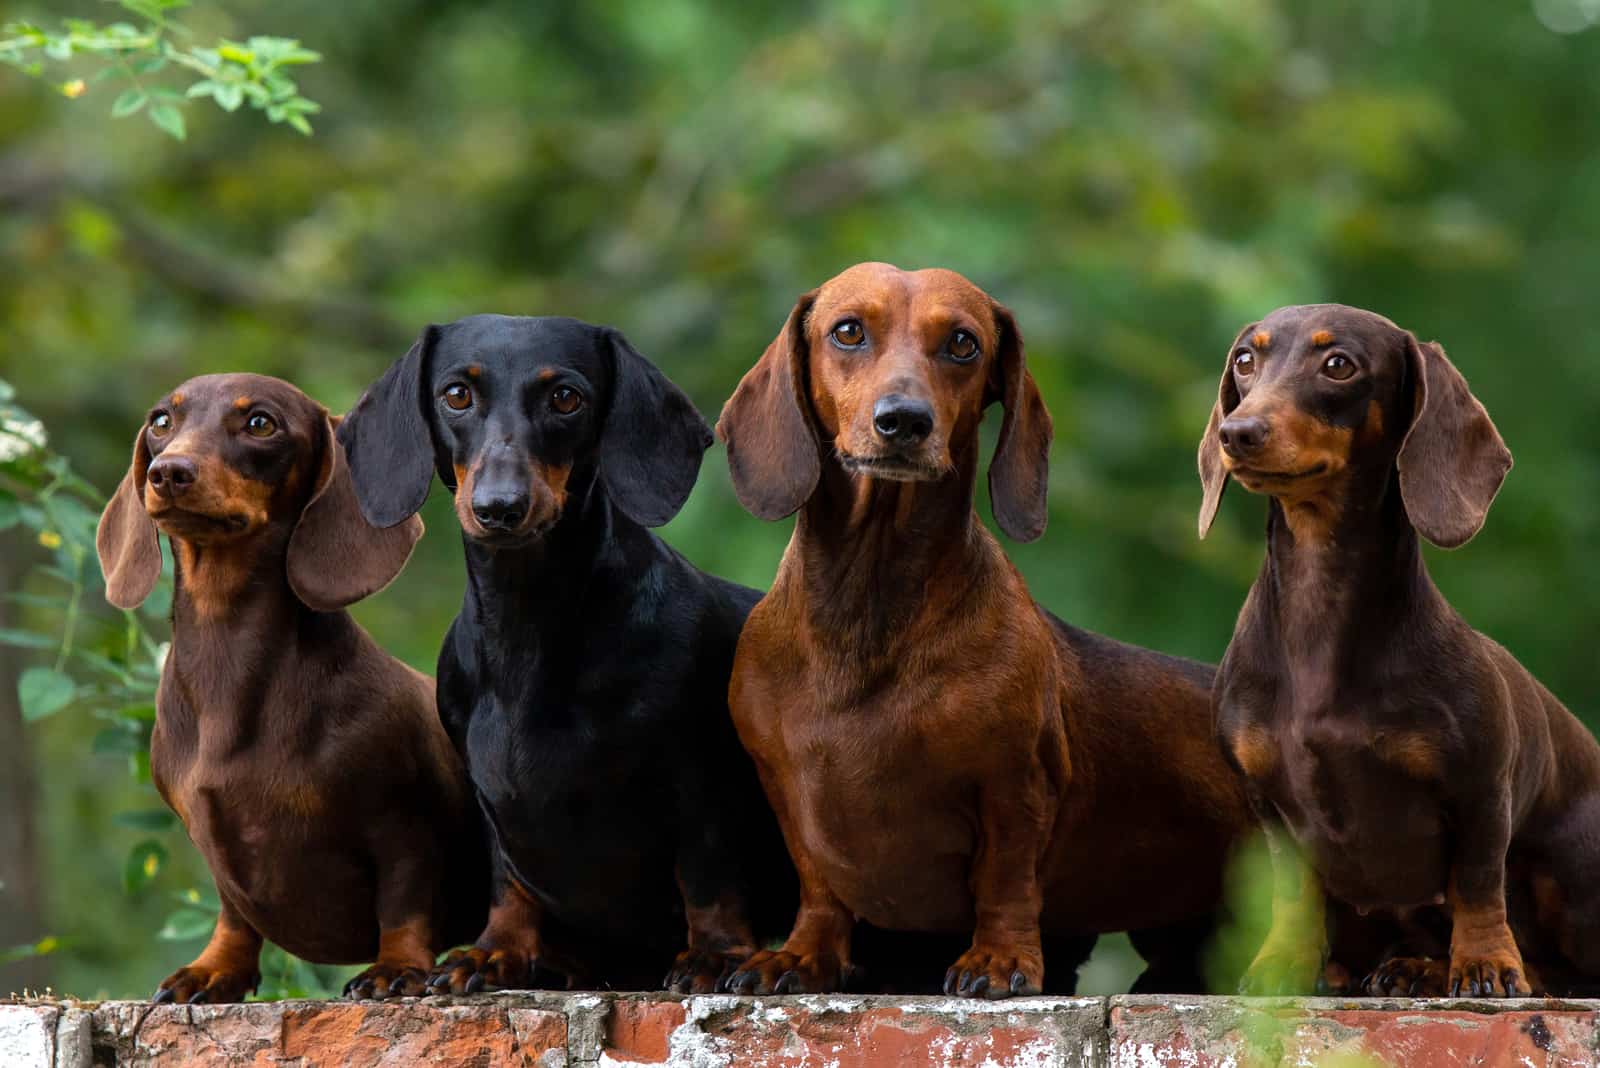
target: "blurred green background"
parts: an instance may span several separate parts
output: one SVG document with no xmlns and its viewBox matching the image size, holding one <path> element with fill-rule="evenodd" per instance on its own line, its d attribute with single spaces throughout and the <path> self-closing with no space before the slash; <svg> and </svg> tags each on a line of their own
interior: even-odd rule
<svg viewBox="0 0 1600 1068">
<path fill-rule="evenodd" d="M 230 0 L 184 14 L 198 36 L 295 36 L 326 57 L 296 76 L 323 108 L 312 139 L 204 104 L 187 108 L 189 140 L 175 143 L 142 120 L 110 120 L 107 91 L 68 101 L 46 84 L 0 67 L 0 375 L 102 492 L 116 485 L 146 406 L 189 375 L 229 369 L 279 374 L 342 410 L 427 324 L 481 311 L 567 314 L 618 325 L 713 418 L 801 292 L 859 259 L 958 269 L 1015 310 L 1055 425 L 1049 531 L 1038 544 L 1009 547 L 1042 603 L 1074 623 L 1170 651 L 1216 660 L 1261 557 L 1262 501 L 1234 490 L 1209 541 L 1196 541 L 1194 453 L 1234 331 L 1278 304 L 1333 300 L 1368 306 L 1445 345 L 1496 420 L 1518 461 L 1483 534 L 1462 552 L 1430 556 L 1436 580 L 1468 618 L 1503 642 L 1592 725 L 1600 700 L 1592 643 L 1600 613 L 1600 315 L 1600 32 L 1596 0 L 1251 0 L 890 3 L 886 0 L 590 3 Z M 180 834 L 168 834 L 175 861 L 135 896 L 122 891 L 120 867 L 138 832 L 110 821 L 137 793 L 118 757 L 89 755 L 94 723 L 71 709 L 23 728 L 12 681 L 31 655 L 0 650 L 0 947 L 59 935 L 59 951 L 0 969 L 0 991 L 47 984 L 80 995 L 145 995 L 198 944 L 155 939 L 174 892 L 210 883 Z M 440 491 L 425 512 L 431 530 L 400 582 L 356 611 L 383 644 L 425 670 L 461 596 L 460 542 Z M 716 449 L 690 502 L 664 534 L 703 568 L 758 586 L 768 582 L 790 531 L 741 512 Z M 0 589 L 15 589 L 44 551 L 17 530 L 0 536 Z M 36 2 L 0 6 L 4 17 L 114 16 L 103 5 Z M 25 624 L 26 605 L 5 603 L 0 626 Z"/>
</svg>

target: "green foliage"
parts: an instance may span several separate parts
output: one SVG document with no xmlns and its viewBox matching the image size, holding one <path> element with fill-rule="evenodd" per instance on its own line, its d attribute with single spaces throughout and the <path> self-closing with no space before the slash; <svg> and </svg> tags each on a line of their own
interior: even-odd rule
<svg viewBox="0 0 1600 1068">
<path fill-rule="evenodd" d="M 319 104 L 301 95 L 290 71 L 295 67 L 320 61 L 322 56 L 290 38 L 254 35 L 243 42 L 225 39 L 210 48 L 174 43 L 188 36 L 186 28 L 172 17 L 175 11 L 189 7 L 189 0 L 114 0 L 121 7 L 141 20 L 141 25 L 119 22 L 103 24 L 81 19 L 64 19 L 60 30 L 52 33 L 31 22 L 10 22 L 0 29 L 0 61 L 40 78 L 49 64 L 68 64 L 76 57 L 90 56 L 103 63 L 90 73 L 59 82 L 58 91 L 69 100 L 84 96 L 99 84 L 124 85 L 109 109 L 115 119 L 143 112 L 156 127 L 181 142 L 188 134 L 182 109 L 188 100 L 210 97 L 223 111 L 232 112 L 247 103 L 274 123 L 283 123 L 308 136 L 313 132 L 308 117 L 320 111 Z M 156 83 L 157 75 L 192 79 L 184 91 Z"/>
</svg>

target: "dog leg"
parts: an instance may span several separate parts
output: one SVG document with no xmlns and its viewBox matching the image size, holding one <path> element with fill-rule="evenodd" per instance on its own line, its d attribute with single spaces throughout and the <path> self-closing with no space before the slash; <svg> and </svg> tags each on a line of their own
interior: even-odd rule
<svg viewBox="0 0 1600 1068">
<path fill-rule="evenodd" d="M 1004 790 L 986 790 L 980 801 L 980 841 L 972 864 L 971 879 L 976 919 L 972 946 L 946 971 L 944 993 L 991 999 L 1035 995 L 1043 990 L 1044 968 L 1040 929 L 1043 895 L 1038 876 L 1040 857 L 1053 816 L 1039 801 L 1051 794 L 1040 782 L 1010 781 Z M 1043 767 L 1035 767 L 1036 776 L 1043 777 Z"/>
<path fill-rule="evenodd" d="M 496 863 L 493 895 L 487 925 L 472 947 L 450 952 L 429 974 L 426 987 L 430 993 L 468 994 L 486 990 L 531 989 L 552 985 L 547 968 L 555 968 L 570 976 L 577 973 L 575 966 L 555 964 L 541 936 L 543 909 L 539 902 Z"/>
<path fill-rule="evenodd" d="M 1299 855 L 1287 832 L 1274 819 L 1262 822 L 1272 867 L 1273 887 L 1270 925 L 1267 936 L 1240 981 L 1240 993 L 1258 995 L 1312 995 L 1327 954 L 1325 907 L 1321 879 Z"/>
<path fill-rule="evenodd" d="M 1506 997 L 1530 996 L 1532 992 L 1520 952 L 1508 924 L 1505 887 L 1507 854 L 1511 836 L 1508 796 L 1500 793 L 1463 808 L 1457 816 L 1457 855 L 1452 869 L 1448 894 L 1452 915 L 1452 929 L 1448 989 L 1451 996 Z"/>
<path fill-rule="evenodd" d="M 247 924 L 227 898 L 219 893 L 221 908 L 212 936 L 200 956 L 165 979 L 152 999 L 157 1004 L 171 1002 L 182 1004 L 238 1002 L 260 985 L 259 956 L 263 941 L 262 936 Z"/>
<path fill-rule="evenodd" d="M 663 984 L 665 989 L 684 994 L 704 994 L 713 992 L 725 983 L 736 967 L 754 955 L 757 947 L 742 893 L 735 888 L 737 881 L 733 872 L 716 870 L 719 866 L 714 857 L 690 857 L 680 861 L 677 874 L 688 926 L 688 945 L 677 957 Z"/>
</svg>

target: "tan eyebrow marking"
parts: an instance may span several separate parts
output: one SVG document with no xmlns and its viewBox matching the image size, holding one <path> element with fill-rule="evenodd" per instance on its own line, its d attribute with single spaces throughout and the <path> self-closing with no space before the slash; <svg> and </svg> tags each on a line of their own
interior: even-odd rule
<svg viewBox="0 0 1600 1068">
<path fill-rule="evenodd" d="M 1258 330 L 1252 337 L 1252 342 L 1255 347 L 1260 348 L 1267 348 L 1271 343 L 1271 335 L 1269 331 L 1263 330 Z"/>
<path fill-rule="evenodd" d="M 536 374 L 536 380 L 541 383 L 545 383 L 551 381 L 556 377 L 558 372 L 553 368 L 545 368 Z"/>
<path fill-rule="evenodd" d="M 234 409 L 243 410 L 249 408 L 252 402 L 251 398 L 246 395 L 240 395 L 234 400 L 233 405 Z"/>
<path fill-rule="evenodd" d="M 1315 346 L 1324 346 L 1331 345 L 1334 340 L 1334 336 L 1329 330 L 1317 330 L 1311 337 L 1311 343 Z"/>
<path fill-rule="evenodd" d="M 174 392 L 171 396 L 170 401 L 173 406 L 177 406 L 184 403 L 184 394 L 181 392 Z"/>
<path fill-rule="evenodd" d="M 481 366 L 477 364 L 470 364 L 466 369 L 466 375 L 470 378 L 475 379 L 481 375 Z"/>
</svg>

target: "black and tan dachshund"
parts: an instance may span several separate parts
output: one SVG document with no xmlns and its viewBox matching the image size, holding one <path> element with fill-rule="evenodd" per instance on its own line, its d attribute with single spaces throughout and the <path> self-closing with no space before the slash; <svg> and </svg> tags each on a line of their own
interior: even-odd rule
<svg viewBox="0 0 1600 1068">
<path fill-rule="evenodd" d="M 453 494 L 467 560 L 467 594 L 439 655 L 440 716 L 466 763 L 497 845 L 494 899 L 487 927 L 470 950 L 454 953 L 434 972 L 434 988 L 459 992 L 545 983 L 538 966 L 565 974 L 569 983 L 631 988 L 665 983 L 680 992 L 705 992 L 789 922 L 796 885 L 776 824 L 728 714 L 727 687 L 737 636 L 758 592 L 703 574 L 649 530 L 678 513 L 696 479 L 712 434 L 690 401 L 615 330 L 568 319 L 481 315 L 426 329 L 411 350 L 371 387 L 341 427 L 362 509 L 378 528 L 405 522 L 422 506 L 435 471 Z"/>
<path fill-rule="evenodd" d="M 1417 536 L 1451 549 L 1476 535 L 1512 461 L 1490 417 L 1442 350 L 1373 313 L 1336 304 L 1283 308 L 1243 330 L 1229 350 L 1216 403 L 1199 449 L 1204 536 L 1229 478 L 1270 499 L 1266 557 L 1219 670 L 1214 696 L 1218 735 L 1243 774 L 1278 860 L 1273 927 L 1246 978 L 1256 992 L 1303 992 L 1317 971 L 1319 948 L 1293 935 L 1321 922 L 1323 894 L 1359 909 L 1449 910 L 1448 961 L 1401 956 L 1384 963 L 1367 981 L 1368 993 L 1506 995 L 1592 986 L 1600 965 L 1600 746 L 1570 712 L 1501 646 L 1468 626 L 1429 578 Z M 1297 844 L 1310 863 L 1311 876 L 1297 879 L 1283 860 Z"/>
<path fill-rule="evenodd" d="M 111 603 L 129 609 L 146 599 L 161 573 L 159 533 L 170 538 L 176 565 L 172 648 L 163 668 L 151 745 L 151 776 L 211 869 L 222 907 L 213 935 L 201 956 L 163 981 L 155 1000 L 195 1003 L 239 1000 L 256 985 L 263 937 L 308 960 L 331 963 L 377 962 L 350 983 L 357 996 L 419 995 L 437 953 L 471 936 L 486 913 L 489 866 L 469 783 L 435 712 L 432 681 L 380 650 L 343 607 L 385 586 L 404 565 L 422 528 L 419 519 L 379 531 L 364 522 L 328 412 L 298 389 L 272 377 L 235 373 L 194 378 L 161 399 L 136 433 L 131 466 L 101 519 L 97 542 Z"/>
</svg>

